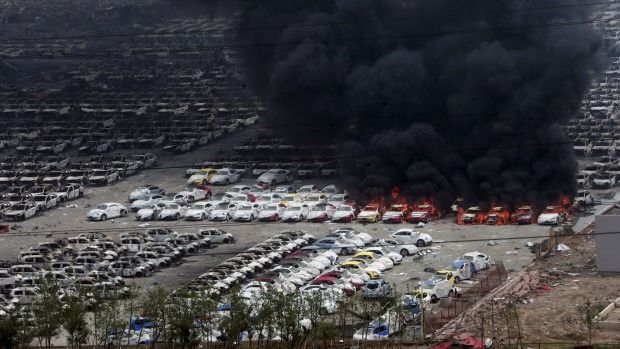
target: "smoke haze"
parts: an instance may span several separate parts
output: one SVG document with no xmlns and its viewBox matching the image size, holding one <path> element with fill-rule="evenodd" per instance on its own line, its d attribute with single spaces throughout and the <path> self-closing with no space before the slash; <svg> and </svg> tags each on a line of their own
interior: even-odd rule
<svg viewBox="0 0 620 349">
<path fill-rule="evenodd" d="M 250 86 L 265 97 L 274 111 L 267 123 L 282 125 L 301 124 L 309 126 L 273 129 L 280 137 L 302 144 L 323 145 L 336 143 L 342 175 L 349 191 L 361 199 L 388 195 L 394 186 L 400 187 L 400 194 L 412 198 L 433 197 L 437 204 L 447 208 L 458 195 L 470 203 L 546 204 L 576 191 L 575 175 L 577 168 L 571 144 L 544 144 L 568 142 L 561 128 L 578 109 L 593 77 L 605 69 L 605 55 L 600 52 L 603 37 L 590 25 L 556 25 L 590 19 L 594 6 L 579 6 L 579 0 L 541 0 L 537 1 L 483 0 L 460 1 L 436 0 L 401 1 L 391 0 L 354 0 L 278 1 L 245 2 L 241 27 L 240 41 L 253 47 L 243 51 Z M 519 9 L 546 8 L 552 9 L 523 11 Z"/>
</svg>

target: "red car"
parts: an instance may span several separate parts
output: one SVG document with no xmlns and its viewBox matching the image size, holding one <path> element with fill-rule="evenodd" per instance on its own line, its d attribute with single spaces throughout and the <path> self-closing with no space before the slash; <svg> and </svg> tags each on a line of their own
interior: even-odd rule
<svg viewBox="0 0 620 349">
<path fill-rule="evenodd" d="M 330 271 L 319 276 L 322 277 L 331 277 L 339 279 L 342 278 L 342 273 L 341 271 L 333 270 L 331 271 Z M 364 282 L 360 283 L 349 282 L 352 284 L 357 288 L 355 289 L 360 289 L 364 286 Z"/>
<path fill-rule="evenodd" d="M 428 223 L 434 219 L 434 207 L 431 205 L 419 205 L 409 214 L 408 219 L 410 223 Z"/>
<path fill-rule="evenodd" d="M 312 285 L 325 285 L 332 286 L 336 285 L 340 282 L 343 282 L 338 279 L 338 278 L 330 276 L 320 276 L 311 282 Z M 350 295 L 355 293 L 355 291 L 344 286 L 343 290 L 346 294 Z"/>
<path fill-rule="evenodd" d="M 521 206 L 523 207 L 519 207 L 515 213 L 514 218 L 514 223 L 521 225 L 522 224 L 533 224 L 533 222 L 536 222 L 536 217 L 534 212 L 530 206 Z"/>
<path fill-rule="evenodd" d="M 352 201 L 348 201 L 339 206 L 334 213 L 332 218 L 332 222 L 343 223 L 351 222 L 357 218 L 357 216 L 361 210 L 357 203 Z"/>
</svg>

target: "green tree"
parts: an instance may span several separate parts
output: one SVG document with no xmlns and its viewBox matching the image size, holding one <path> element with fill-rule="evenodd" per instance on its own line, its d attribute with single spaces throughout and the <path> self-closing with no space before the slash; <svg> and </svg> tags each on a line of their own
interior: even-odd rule
<svg viewBox="0 0 620 349">
<path fill-rule="evenodd" d="M 586 326 L 588 331 L 588 342 L 591 347 L 592 343 L 592 331 L 602 319 L 597 316 L 602 311 L 603 307 L 597 303 L 592 302 L 589 298 L 586 298 L 577 308 L 580 320 L 582 324 Z"/>
<path fill-rule="evenodd" d="M 52 338 L 57 337 L 61 331 L 63 305 L 60 301 L 59 297 L 60 293 L 60 285 L 54 280 L 41 277 L 38 281 L 38 296 L 32 304 L 33 313 L 36 320 L 35 338 L 37 338 L 40 346 L 44 345 L 49 348 L 52 346 Z"/>
<path fill-rule="evenodd" d="M 67 296 L 64 301 L 65 303 L 62 310 L 62 325 L 67 333 L 67 342 L 70 346 L 72 348 L 83 345 L 88 343 L 88 337 L 91 331 L 86 317 L 87 313 L 85 303 L 77 296 Z"/>
</svg>

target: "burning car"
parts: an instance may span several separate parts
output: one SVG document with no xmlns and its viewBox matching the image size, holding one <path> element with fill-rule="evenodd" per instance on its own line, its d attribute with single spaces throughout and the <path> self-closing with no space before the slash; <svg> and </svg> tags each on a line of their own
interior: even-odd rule
<svg viewBox="0 0 620 349">
<path fill-rule="evenodd" d="M 425 204 L 423 205 L 419 205 L 414 208 L 411 212 L 408 217 L 408 221 L 411 223 L 428 223 L 434 219 L 435 219 L 436 212 L 435 207 L 429 204 Z"/>
<path fill-rule="evenodd" d="M 465 212 L 459 213 L 459 217 L 458 224 L 480 224 L 484 222 L 484 214 L 481 208 L 477 206 L 468 208 Z"/>
<path fill-rule="evenodd" d="M 546 225 L 548 224 L 553 225 L 557 225 L 563 222 L 566 215 L 565 211 L 564 211 L 563 207 L 559 206 L 547 206 L 543 212 L 538 216 L 537 223 L 540 225 Z"/>
<path fill-rule="evenodd" d="M 357 219 L 360 222 L 368 222 L 375 223 L 382 219 L 383 211 L 382 207 L 378 205 L 374 204 L 369 204 L 363 208 L 361 212 L 358 214 Z"/>
<path fill-rule="evenodd" d="M 408 208 L 406 204 L 392 204 L 388 210 L 383 214 L 382 221 L 385 223 L 400 223 L 405 222 L 407 217 L 409 216 L 409 212 Z"/>
<path fill-rule="evenodd" d="M 487 215 L 486 219 L 487 219 L 486 223 L 489 225 L 503 225 L 509 223 L 511 214 L 507 207 L 501 206 L 496 206 L 491 209 Z"/>
<path fill-rule="evenodd" d="M 517 209 L 517 210 L 514 217 L 514 223 L 519 224 L 531 224 L 537 220 L 537 219 L 533 210 L 530 206 L 522 206 Z"/>
</svg>

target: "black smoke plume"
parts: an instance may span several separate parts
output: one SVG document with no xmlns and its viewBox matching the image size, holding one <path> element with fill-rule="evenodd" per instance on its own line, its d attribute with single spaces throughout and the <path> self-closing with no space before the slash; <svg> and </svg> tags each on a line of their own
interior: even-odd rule
<svg viewBox="0 0 620 349">
<path fill-rule="evenodd" d="M 316 145 L 336 144 L 343 179 L 351 192 L 365 199 L 380 195 L 387 196 L 393 187 L 399 187 L 401 195 L 413 198 L 430 197 L 445 208 L 459 195 L 470 203 L 544 204 L 557 201 L 561 195 L 572 195 L 576 190 L 575 175 L 577 167 L 572 148 L 560 127 L 577 111 L 593 77 L 606 68 L 605 54 L 601 53 L 602 37 L 591 25 L 573 23 L 590 19 L 594 9 L 578 0 L 472 0 L 466 1 L 444 0 L 292 0 L 281 0 L 244 2 L 240 38 L 249 48 L 242 49 L 245 58 L 246 76 L 251 87 L 267 99 L 273 111 L 267 124 L 292 126 L 274 128 L 274 132 L 290 141 Z"/>
</svg>

